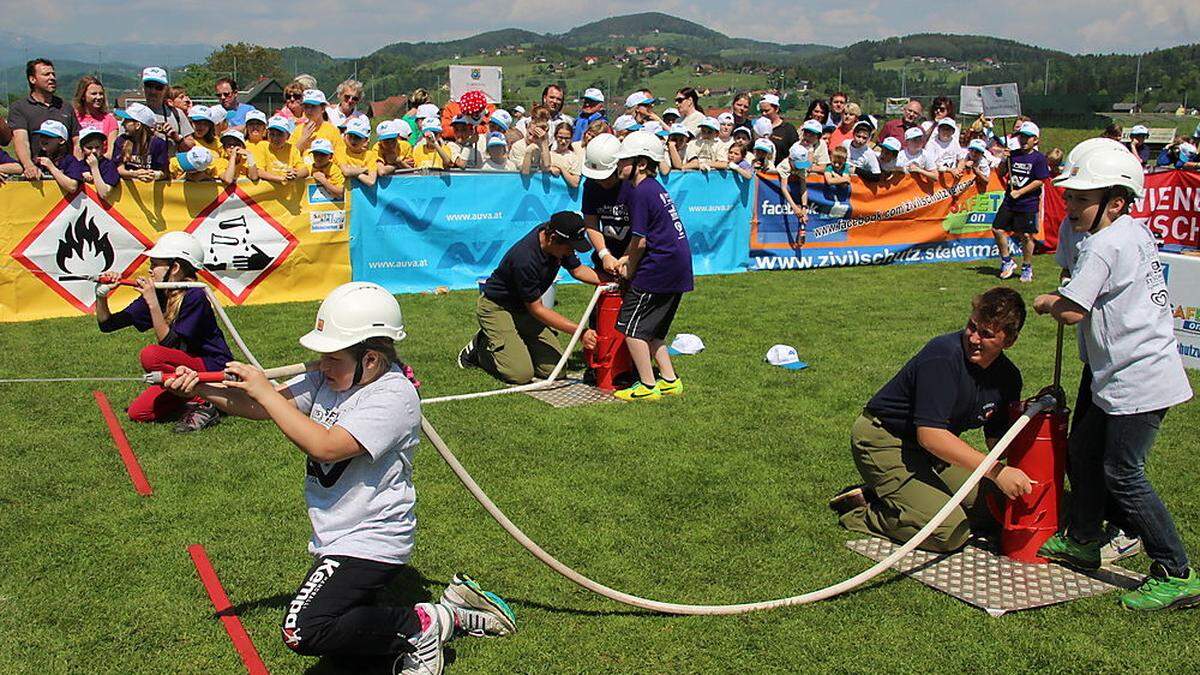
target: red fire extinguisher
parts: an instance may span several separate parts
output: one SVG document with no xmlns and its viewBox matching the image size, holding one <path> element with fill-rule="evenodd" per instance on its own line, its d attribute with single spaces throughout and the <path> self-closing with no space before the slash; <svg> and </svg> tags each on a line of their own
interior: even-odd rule
<svg viewBox="0 0 1200 675">
<path fill-rule="evenodd" d="M 1052 409 L 1044 411 L 1035 416 L 1009 446 L 1006 456 L 1008 466 L 1019 469 L 1027 475 L 1033 484 L 1031 493 L 1014 499 L 1005 499 L 1003 495 L 993 495 L 989 500 L 989 506 L 1000 525 L 1000 550 L 1003 555 L 1023 562 L 1042 563 L 1048 562 L 1037 555 L 1038 548 L 1059 529 L 1067 451 L 1069 410 L 1065 404 L 1065 395 L 1060 385 L 1062 352 L 1063 327 L 1059 324 L 1053 390 L 1058 404 Z M 1024 411 L 1025 403 L 1015 402 L 1008 412 L 1015 421 Z"/>
</svg>

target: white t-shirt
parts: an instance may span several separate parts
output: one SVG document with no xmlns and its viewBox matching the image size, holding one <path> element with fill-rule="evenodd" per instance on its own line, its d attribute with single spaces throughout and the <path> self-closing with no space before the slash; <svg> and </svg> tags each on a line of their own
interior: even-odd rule
<svg viewBox="0 0 1200 675">
<path fill-rule="evenodd" d="M 956 136 L 947 142 L 943 142 L 935 135 L 928 140 L 923 150 L 937 171 L 945 171 L 954 169 L 960 160 L 966 156 L 966 150 L 960 146 Z"/>
<path fill-rule="evenodd" d="M 1107 227 L 1086 238 L 1081 245 L 1070 282 L 1058 290 L 1060 294 L 1080 305 L 1088 314 L 1081 323 L 1085 336 L 1088 362 L 1093 374 L 1092 394 L 1094 403 L 1107 414 L 1119 415 L 1149 412 L 1179 404 L 1191 398 L 1192 392 L 1183 368 L 1174 334 L 1167 288 L 1154 238 L 1145 224 L 1125 215 Z"/>
<path fill-rule="evenodd" d="M 555 128 L 561 123 L 565 123 L 573 126 L 574 122 L 574 118 L 569 115 L 560 112 L 558 115 L 550 118 L 548 132 L 551 138 L 553 137 Z M 515 123 L 514 127 L 524 136 L 527 132 L 527 128 L 529 123 L 530 117 L 523 117 Z"/>
<path fill-rule="evenodd" d="M 696 159 L 704 160 L 710 163 L 717 161 L 725 161 L 727 158 L 727 145 L 716 139 L 706 139 L 700 138 L 689 142 L 686 149 L 684 160 L 686 162 Z"/>
<path fill-rule="evenodd" d="M 872 174 L 881 174 L 881 169 L 878 155 L 866 142 L 861 146 L 854 146 L 851 140 L 847 139 L 842 145 L 847 151 L 848 155 L 847 164 L 856 170 L 863 170 Z"/>
<path fill-rule="evenodd" d="M 515 164 L 511 158 L 506 157 L 499 162 L 487 157 L 480 168 L 484 171 L 507 172 L 511 172 L 518 171 L 519 167 Z"/>
<path fill-rule="evenodd" d="M 1079 249 L 1084 240 L 1090 235 L 1086 232 L 1076 232 L 1071 226 L 1069 218 L 1064 218 L 1059 227 L 1058 242 L 1055 253 L 1055 262 L 1061 268 L 1069 272 L 1074 269 L 1079 256 Z M 1078 325 L 1075 330 L 1079 357 L 1082 362 L 1087 363 L 1086 342 L 1082 325 Z"/>
<path fill-rule="evenodd" d="M 700 122 L 705 119 L 706 115 L 698 110 L 694 110 L 694 111 L 679 121 L 682 125 L 690 131 L 694 136 L 698 138 L 700 133 Z"/>
<path fill-rule="evenodd" d="M 416 491 L 412 481 L 413 455 L 420 436 L 420 400 L 413 385 L 396 365 L 369 385 L 356 385 L 343 392 L 333 392 L 320 372 L 309 372 L 286 383 L 298 409 L 326 428 L 339 426 L 351 434 L 367 452 L 336 463 L 307 462 L 305 496 L 313 533 L 308 549 L 313 556 L 343 555 L 392 564 L 407 563 L 414 543 Z"/>
<path fill-rule="evenodd" d="M 910 153 L 908 149 L 904 148 L 898 154 L 896 164 L 900 169 L 908 173 L 910 166 L 914 165 L 918 168 L 924 169 L 928 171 L 935 171 L 935 166 L 933 162 L 923 149 L 915 153 Z"/>
</svg>

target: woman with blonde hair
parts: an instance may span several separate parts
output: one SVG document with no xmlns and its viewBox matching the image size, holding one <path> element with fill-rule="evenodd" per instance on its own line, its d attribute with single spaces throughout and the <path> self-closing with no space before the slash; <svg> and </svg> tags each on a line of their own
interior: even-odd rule
<svg viewBox="0 0 1200 675">
<path fill-rule="evenodd" d="M 284 105 L 274 115 L 282 117 L 295 121 L 303 118 L 303 94 L 305 90 L 301 83 L 294 81 L 284 86 Z"/>
</svg>

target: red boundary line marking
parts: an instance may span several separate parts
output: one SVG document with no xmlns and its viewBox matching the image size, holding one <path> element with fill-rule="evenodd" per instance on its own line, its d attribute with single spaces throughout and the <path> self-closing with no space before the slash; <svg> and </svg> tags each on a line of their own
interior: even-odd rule
<svg viewBox="0 0 1200 675">
<path fill-rule="evenodd" d="M 238 618 L 208 558 L 203 545 L 193 544 L 187 547 L 188 552 L 212 603 L 216 612 L 248 672 L 252 675 L 268 675 L 269 672 L 262 661 L 251 639 Z"/>
<path fill-rule="evenodd" d="M 104 393 L 96 389 L 93 394 L 122 460 L 138 494 L 149 497 L 152 493 L 152 489 L 133 451 L 125 434 Z"/>
</svg>

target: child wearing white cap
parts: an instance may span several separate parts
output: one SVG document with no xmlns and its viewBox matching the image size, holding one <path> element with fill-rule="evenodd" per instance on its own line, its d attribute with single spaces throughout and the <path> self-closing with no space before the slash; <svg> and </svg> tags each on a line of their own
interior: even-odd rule
<svg viewBox="0 0 1200 675">
<path fill-rule="evenodd" d="M 966 152 L 959 143 L 958 134 L 958 127 L 953 118 L 945 117 L 937 121 L 934 132 L 926 143 L 925 152 L 938 172 L 950 173 L 956 178 L 961 177 L 966 156 Z"/>
<path fill-rule="evenodd" d="M 417 168 L 432 168 L 441 169 L 453 167 L 455 163 L 454 158 L 459 150 L 457 145 L 442 138 L 442 130 L 440 120 L 436 117 L 425 117 L 420 124 L 421 132 L 420 138 L 413 144 L 412 153 L 413 164 Z"/>
<path fill-rule="evenodd" d="M 257 166 L 257 161 L 252 152 L 247 148 L 244 133 L 234 128 L 228 128 L 221 135 L 221 155 L 228 163 L 225 182 L 231 184 L 241 177 L 252 178 L 249 171 Z"/>
<path fill-rule="evenodd" d="M 302 154 L 308 151 L 313 140 L 317 138 L 322 138 L 328 141 L 335 151 L 345 143 L 341 133 L 335 125 L 329 121 L 327 110 L 327 101 L 323 92 L 315 89 L 304 90 L 302 101 L 303 118 L 296 121 L 296 126 L 291 136 L 290 141 Z"/>
<path fill-rule="evenodd" d="M 68 161 L 72 159 L 71 150 L 70 133 L 65 124 L 56 120 L 50 119 L 43 122 L 40 127 L 31 134 L 31 144 L 36 150 L 35 164 L 40 169 L 42 179 L 48 180 L 53 179 L 58 180 L 68 166 Z"/>
<path fill-rule="evenodd" d="M 382 121 L 376 128 L 376 135 L 377 141 L 374 149 L 377 156 L 377 175 L 382 176 L 390 175 L 399 170 L 413 168 L 412 146 L 407 139 L 410 132 L 410 126 L 402 118 Z"/>
<path fill-rule="evenodd" d="M 282 116 L 273 116 L 268 120 L 266 141 L 254 148 L 256 166 L 251 173 L 251 178 L 264 180 L 274 183 L 283 183 L 293 180 L 306 178 L 308 174 L 308 167 L 299 151 L 290 141 L 294 126 L 292 120 Z"/>
<path fill-rule="evenodd" d="M 377 152 L 368 146 L 371 133 L 370 122 L 364 117 L 352 117 L 347 120 L 343 146 L 335 156 L 334 160 L 346 178 L 356 180 L 366 186 L 375 186 L 379 158 Z"/>
<path fill-rule="evenodd" d="M 698 123 L 700 137 L 689 142 L 686 147 L 683 169 L 698 169 L 702 171 L 707 171 L 711 169 L 722 169 L 727 167 L 727 146 L 717 138 L 722 124 L 714 117 L 706 117 Z"/>
<path fill-rule="evenodd" d="M 996 214 L 992 230 L 997 243 L 1001 259 L 1000 279 L 1010 278 L 1016 270 L 1016 264 L 1010 255 L 1009 238 L 1010 233 L 1018 239 L 1024 257 L 1019 281 L 1028 283 L 1033 280 L 1032 260 L 1034 251 L 1034 237 L 1038 231 L 1038 217 L 1043 184 L 1051 177 L 1046 156 L 1036 149 L 1040 132 L 1036 124 L 1029 121 L 1020 126 L 1014 137 L 1020 144 L 1010 155 L 1005 197 Z"/>
<path fill-rule="evenodd" d="M 311 176 L 333 199 L 340 200 L 344 195 L 345 178 L 339 166 L 334 160 L 335 150 L 333 146 L 327 139 L 319 138 L 312 140 L 308 159 L 311 163 Z"/>
<path fill-rule="evenodd" d="M 906 173 L 936 180 L 938 176 L 933 160 L 925 151 L 925 135 L 921 128 L 914 126 L 904 132 L 904 147 L 898 155 L 896 162 L 898 168 Z"/>
<path fill-rule="evenodd" d="M 122 120 L 123 133 L 116 138 L 111 154 L 118 167 L 118 174 L 123 179 L 148 182 L 162 179 L 166 176 L 169 168 L 168 142 L 154 132 L 156 118 L 151 109 L 141 103 L 130 103 L 125 109 L 116 111 L 115 115 Z"/>
<path fill-rule="evenodd" d="M 222 157 L 213 153 L 203 146 L 197 145 L 187 151 L 178 153 L 170 160 L 170 175 L 173 180 L 182 180 L 186 182 L 204 182 L 221 181 L 226 182 L 226 171 L 229 167 L 229 162 Z"/>
</svg>

